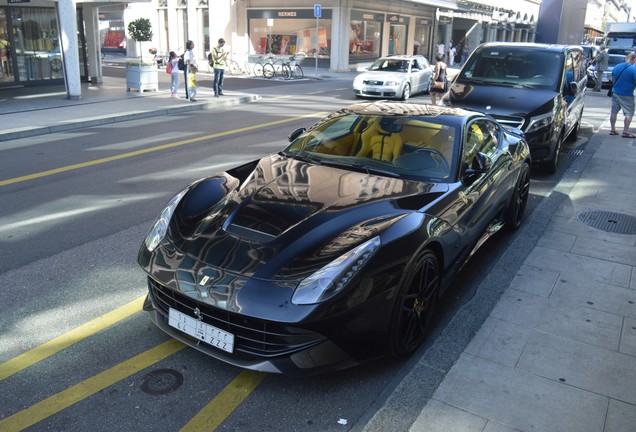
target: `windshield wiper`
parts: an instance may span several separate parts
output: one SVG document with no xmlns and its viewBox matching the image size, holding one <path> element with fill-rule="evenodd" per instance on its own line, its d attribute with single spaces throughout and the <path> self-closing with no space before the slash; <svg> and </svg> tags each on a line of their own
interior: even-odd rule
<svg viewBox="0 0 636 432">
<path fill-rule="evenodd" d="M 305 162 L 312 163 L 320 165 L 321 161 L 312 157 L 310 152 L 302 151 L 298 153 L 284 153 L 286 157 L 291 157 L 291 158 Z"/>
<path fill-rule="evenodd" d="M 353 168 L 357 170 L 365 172 L 370 175 L 372 173 L 380 175 L 388 176 L 393 177 L 399 177 L 399 174 L 388 170 L 384 170 L 379 168 L 371 167 L 365 164 L 362 164 L 358 162 L 350 162 L 327 160 L 323 160 L 322 163 L 324 165 L 330 166 L 338 168 Z"/>
</svg>

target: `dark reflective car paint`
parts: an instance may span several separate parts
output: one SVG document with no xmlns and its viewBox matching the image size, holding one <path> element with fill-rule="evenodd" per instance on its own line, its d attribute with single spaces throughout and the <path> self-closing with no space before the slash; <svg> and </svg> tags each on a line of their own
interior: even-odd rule
<svg viewBox="0 0 636 432">
<path fill-rule="evenodd" d="M 582 114 L 587 77 L 582 59 L 584 54 L 580 47 L 555 45 L 502 43 L 488 43 L 480 46 L 474 51 L 450 87 L 446 102 L 451 105 L 491 114 L 503 123 L 513 125 L 520 128 L 525 132 L 534 162 L 540 162 L 554 157 L 558 141 L 566 138 L 575 128 Z M 528 131 L 532 117 L 551 114 L 554 119 L 550 124 L 535 131 Z M 577 78 L 567 71 L 566 58 L 570 59 L 577 56 L 581 59 Z M 572 92 L 571 82 L 576 82 L 577 93 Z M 525 66 L 517 67 L 516 63 L 520 64 L 524 61 Z M 537 56 L 531 61 L 532 56 Z"/>
<path fill-rule="evenodd" d="M 139 252 L 139 263 L 149 275 L 149 296 L 148 309 L 154 322 L 170 335 L 214 357 L 241 367 L 304 376 L 353 365 L 386 354 L 391 336 L 398 290 L 407 266 L 423 247 L 434 251 L 441 266 L 441 294 L 470 255 L 492 232 L 486 228 L 501 222 L 511 198 L 519 166 L 529 161 L 528 149 L 520 134 L 497 128 L 498 145 L 488 157 L 492 165 L 482 160 L 483 171 L 468 179 L 465 167 L 455 167 L 455 178 L 437 182 L 377 175 L 320 164 L 320 159 L 300 160 L 284 153 L 271 155 L 193 184 L 175 210 L 167 235 L 152 253 L 143 244 Z M 382 246 L 338 295 L 327 301 L 314 304 L 295 304 L 290 301 L 300 281 L 359 244 L 378 235 Z M 168 307 L 236 335 L 234 354 L 229 354 L 181 333 L 167 324 Z M 352 107 L 353 112 L 384 112 L 388 115 L 401 117 L 400 111 L 421 114 L 428 112 L 433 120 L 452 113 L 450 121 L 460 126 L 485 117 L 473 113 L 382 102 Z M 332 125 L 333 116 L 323 124 Z M 465 132 L 462 126 L 459 130 L 463 140 Z"/>
</svg>

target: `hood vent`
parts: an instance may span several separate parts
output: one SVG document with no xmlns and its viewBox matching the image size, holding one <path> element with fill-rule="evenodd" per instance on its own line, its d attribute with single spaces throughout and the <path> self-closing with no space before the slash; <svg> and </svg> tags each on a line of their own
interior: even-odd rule
<svg viewBox="0 0 636 432">
<path fill-rule="evenodd" d="M 269 242 L 275 238 L 275 236 L 271 234 L 235 224 L 232 224 L 227 227 L 227 232 L 235 235 L 243 239 L 251 241 L 255 241 L 261 243 Z"/>
</svg>

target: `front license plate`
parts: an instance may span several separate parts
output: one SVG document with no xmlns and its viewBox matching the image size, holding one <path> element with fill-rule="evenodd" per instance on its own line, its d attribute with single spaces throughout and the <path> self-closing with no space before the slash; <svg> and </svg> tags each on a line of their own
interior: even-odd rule
<svg viewBox="0 0 636 432">
<path fill-rule="evenodd" d="M 169 310 L 169 325 L 197 339 L 207 343 L 226 352 L 232 353 L 234 345 L 234 335 L 212 326 L 171 308 Z"/>
</svg>

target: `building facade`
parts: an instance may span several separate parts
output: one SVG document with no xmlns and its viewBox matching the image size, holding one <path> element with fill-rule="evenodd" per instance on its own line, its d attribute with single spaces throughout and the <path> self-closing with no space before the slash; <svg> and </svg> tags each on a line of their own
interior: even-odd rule
<svg viewBox="0 0 636 432">
<path fill-rule="evenodd" d="M 511 0 L 505 3 L 498 0 L 312 0 L 143 0 L 134 2 L 75 0 L 0 0 L 0 87 L 65 82 L 69 88 L 69 97 L 78 96 L 79 83 L 83 81 L 101 82 L 101 52 L 113 51 L 126 53 L 128 57 L 152 57 L 148 50 L 183 52 L 187 40 L 194 40 L 196 58 L 205 63 L 207 55 L 220 37 L 225 39 L 234 59 L 243 64 L 246 59 L 253 63 L 265 55 L 295 55 L 304 58 L 307 63 L 336 72 L 350 70 L 384 55 L 419 53 L 433 60 L 436 53 L 444 52 L 447 57 L 452 45 L 458 62 L 465 47 L 468 52 L 483 42 L 494 41 L 534 42 L 541 0 Z M 591 39 L 605 22 L 615 20 L 628 21 L 633 19 L 623 0 L 589 0 L 585 26 Z M 132 43 L 127 34 L 127 23 L 139 17 L 150 18 L 153 28 L 153 41 L 140 44 Z M 601 14 L 601 20 L 589 18 Z"/>
<path fill-rule="evenodd" d="M 282 0 L 153 0 L 155 38 L 154 45 L 161 52 L 173 51 L 181 53 L 187 40 L 195 41 L 195 56 L 203 61 L 218 39 L 223 37 L 235 60 L 243 63 L 245 59 L 255 62 L 260 55 L 300 55 L 311 64 L 334 71 L 347 71 L 362 62 L 369 62 L 383 55 L 419 53 L 431 58 L 443 47 L 455 46 L 460 53 L 465 45 L 470 49 L 485 41 L 533 41 L 535 23 L 540 4 L 539 0 L 512 0 L 502 7 L 500 1 L 488 0 L 477 2 L 462 0 L 394 0 L 388 1 L 328 0 L 304 1 Z M 124 22 L 139 16 L 147 16 L 147 5 L 133 5 L 124 12 Z"/>
</svg>

